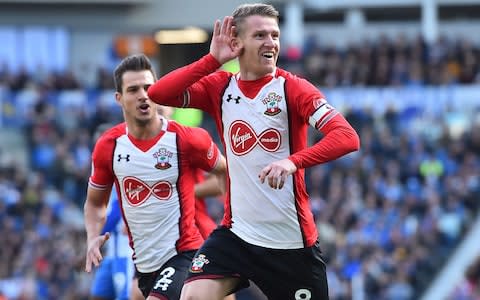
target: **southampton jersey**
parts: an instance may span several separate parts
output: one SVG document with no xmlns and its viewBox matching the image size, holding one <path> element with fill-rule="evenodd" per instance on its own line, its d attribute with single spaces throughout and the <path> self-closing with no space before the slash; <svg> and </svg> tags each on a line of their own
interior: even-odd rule
<svg viewBox="0 0 480 300">
<path fill-rule="evenodd" d="M 271 74 L 257 80 L 249 81 L 240 80 L 239 75 L 217 70 L 220 65 L 212 55 L 208 54 L 201 59 L 164 76 L 148 89 L 148 95 L 153 101 L 165 105 L 198 108 L 208 112 L 214 118 L 223 143 L 228 166 L 229 182 L 225 212 L 222 224 L 228 227 L 238 236 L 249 243 L 269 248 L 292 249 L 312 246 L 318 238 L 318 234 L 305 186 L 304 169 L 316 165 L 333 160 L 358 149 L 359 145 L 358 135 L 348 123 L 325 99 L 322 93 L 314 86 L 304 79 L 278 68 Z M 271 163 L 288 158 L 295 164 L 298 170 L 288 177 L 283 189 L 271 189 L 267 183 L 261 184 L 258 176 L 262 169 Z M 324 135 L 320 141 L 309 147 L 307 140 L 307 131 L 309 124 Z"/>
<path fill-rule="evenodd" d="M 129 233 L 130 244 L 134 251 L 133 258 L 137 269 L 144 273 L 156 271 L 168 260 L 179 252 L 198 249 L 203 240 L 194 222 L 195 207 L 194 198 L 195 169 L 200 168 L 208 172 L 215 166 L 220 152 L 204 129 L 186 127 L 174 122 L 163 119 L 163 131 L 152 141 L 136 140 L 128 134 L 125 122 L 106 132 L 96 144 L 93 155 L 93 171 L 90 181 L 91 187 L 103 189 L 111 187 L 114 183 L 121 200 L 122 213 Z"/>
<path fill-rule="evenodd" d="M 254 98 L 249 98 L 240 91 L 235 77 L 231 77 L 224 93 L 221 106 L 222 116 L 223 138 L 226 144 L 226 156 L 228 160 L 229 172 L 234 174 L 243 173 L 251 176 L 230 176 L 231 208 L 231 228 L 233 232 L 248 242 L 265 247 L 286 248 L 300 248 L 304 246 L 301 226 L 314 226 L 310 219 L 302 219 L 299 215 L 298 205 L 309 205 L 305 198 L 301 198 L 299 192 L 303 192 L 303 186 L 295 186 L 298 181 L 292 176 L 287 177 L 284 187 L 280 190 L 270 188 L 266 183 L 262 184 L 257 176 L 268 163 L 286 158 L 292 153 L 289 137 L 291 135 L 288 114 L 287 100 L 284 89 L 285 78 L 281 77 L 274 78 L 262 88 Z M 297 133 L 299 139 L 305 139 L 305 135 Z"/>
<path fill-rule="evenodd" d="M 300 248 L 312 245 L 318 237 L 315 223 L 311 212 L 304 182 L 304 170 L 300 170 L 288 177 L 282 189 L 273 189 L 266 183 L 262 184 L 258 178 L 260 171 L 271 162 L 287 158 L 292 154 L 307 147 L 307 129 L 311 116 L 315 114 L 316 107 L 325 101 L 319 91 L 304 81 L 278 68 L 275 76 L 264 82 L 255 95 L 246 95 L 239 89 L 239 79 L 225 72 L 218 72 L 201 80 L 198 84 L 210 91 L 212 86 L 223 86 L 215 100 L 212 94 L 212 103 L 206 103 L 196 92 L 195 87 L 189 89 L 191 98 L 190 106 L 204 109 L 210 112 L 215 118 L 223 139 L 229 174 L 236 174 L 229 177 L 229 200 L 227 204 L 223 224 L 231 228 L 234 233 L 249 243 L 265 247 L 285 249 Z M 331 108 L 324 112 L 332 117 L 337 113 Z M 298 97 L 299 91 L 305 92 L 305 97 Z M 290 85 L 298 89 L 289 92 Z"/>
</svg>

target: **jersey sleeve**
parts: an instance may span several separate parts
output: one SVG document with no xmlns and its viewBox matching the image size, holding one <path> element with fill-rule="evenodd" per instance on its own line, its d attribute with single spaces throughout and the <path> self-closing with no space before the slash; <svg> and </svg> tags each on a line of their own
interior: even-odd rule
<svg viewBox="0 0 480 300">
<path fill-rule="evenodd" d="M 338 114 L 338 111 L 336 110 L 327 102 L 326 98 L 319 89 L 305 79 L 296 76 L 287 81 L 287 91 L 291 92 L 287 95 L 294 100 L 295 109 L 303 120 L 303 122 L 308 124 L 316 129 L 321 131 L 324 125 L 336 115 Z"/>
<path fill-rule="evenodd" d="M 189 87 L 185 95 L 184 104 L 183 102 L 184 107 L 195 108 L 205 111 L 211 115 L 214 115 L 216 111 L 218 111 L 221 104 L 221 96 L 232 74 L 224 71 L 220 70 L 205 77 Z"/>
<path fill-rule="evenodd" d="M 211 104 L 208 97 L 208 80 L 204 80 L 210 74 L 216 71 L 222 65 L 210 54 L 208 54 L 193 63 L 175 70 L 163 76 L 148 89 L 148 95 L 151 100 L 159 104 L 177 107 L 188 107 L 199 108 L 208 111 Z M 190 101 L 196 98 L 195 105 Z"/>
<path fill-rule="evenodd" d="M 107 189 L 112 186 L 114 181 L 114 177 L 112 165 L 113 165 L 112 160 L 115 140 L 107 135 L 103 135 L 96 143 L 92 155 L 92 164 L 91 175 L 89 179 L 89 184 L 92 188 L 101 189 Z"/>
<path fill-rule="evenodd" d="M 312 146 L 301 150 L 292 154 L 289 158 L 299 169 L 306 168 L 336 159 L 350 152 L 358 150 L 360 145 L 358 134 L 338 111 L 328 103 L 323 94 L 313 85 L 306 80 L 298 77 L 294 77 L 288 82 L 287 91 L 291 91 L 289 97 L 293 99 L 294 109 L 302 122 L 310 125 L 323 134 L 323 138 L 318 142 Z"/>
<path fill-rule="evenodd" d="M 215 167 L 218 160 L 220 156 L 220 151 L 216 145 L 213 141 L 210 135 L 206 130 L 202 128 L 198 128 L 186 127 L 186 141 L 188 141 L 187 154 L 191 161 L 193 167 L 199 168 L 205 171 L 209 172 Z"/>
</svg>

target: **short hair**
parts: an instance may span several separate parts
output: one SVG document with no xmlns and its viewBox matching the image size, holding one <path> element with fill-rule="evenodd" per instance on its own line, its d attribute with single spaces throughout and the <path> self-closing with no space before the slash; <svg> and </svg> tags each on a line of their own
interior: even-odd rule
<svg viewBox="0 0 480 300">
<path fill-rule="evenodd" d="M 234 23 L 237 29 L 237 34 L 241 33 L 241 26 L 245 19 L 250 16 L 256 15 L 274 18 L 278 23 L 279 19 L 279 13 L 273 6 L 269 4 L 259 3 L 252 3 L 250 4 L 243 4 L 237 7 L 232 14 Z"/>
<path fill-rule="evenodd" d="M 157 79 L 156 74 L 151 62 L 148 57 L 144 54 L 133 54 L 125 57 L 115 69 L 114 72 L 114 82 L 116 91 L 120 93 L 122 92 L 123 85 L 122 78 L 123 74 L 128 71 L 142 71 L 147 70 L 151 72 L 155 81 Z"/>
</svg>

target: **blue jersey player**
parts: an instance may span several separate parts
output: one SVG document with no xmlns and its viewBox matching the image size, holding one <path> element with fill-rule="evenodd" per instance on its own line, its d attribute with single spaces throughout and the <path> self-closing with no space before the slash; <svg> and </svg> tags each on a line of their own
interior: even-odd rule
<svg viewBox="0 0 480 300">
<path fill-rule="evenodd" d="M 101 263 L 95 272 L 91 288 L 90 295 L 92 300 L 126 300 L 130 298 L 131 283 L 133 278 L 134 272 L 133 262 L 131 258 L 132 254 L 132 250 L 129 245 L 128 237 L 125 233 L 124 228 L 124 224 L 121 218 L 121 212 L 117 195 L 114 191 L 111 195 L 107 209 L 107 218 L 101 234 L 109 234 L 109 240 L 105 243 L 106 252 Z"/>
</svg>

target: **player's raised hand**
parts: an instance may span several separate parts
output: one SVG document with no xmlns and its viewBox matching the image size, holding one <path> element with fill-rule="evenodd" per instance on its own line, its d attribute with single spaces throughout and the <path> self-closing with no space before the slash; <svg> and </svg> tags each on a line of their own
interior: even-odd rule
<svg viewBox="0 0 480 300">
<path fill-rule="evenodd" d="M 287 176 L 295 172 L 297 169 L 293 162 L 288 159 L 284 159 L 282 160 L 273 162 L 261 170 L 259 177 L 261 183 L 264 183 L 266 178 L 270 187 L 274 189 L 280 189 L 284 186 Z"/>
<path fill-rule="evenodd" d="M 222 64 L 233 59 L 237 57 L 240 52 L 240 49 L 234 48 L 232 45 L 232 41 L 234 37 L 235 31 L 235 27 L 233 23 L 233 17 L 227 15 L 222 21 L 218 20 L 215 21 L 213 33 L 211 42 L 210 47 L 210 53 L 216 58 L 218 62 Z"/>
<path fill-rule="evenodd" d="M 106 234 L 98 236 L 89 242 L 88 241 L 87 250 L 85 267 L 85 271 L 89 273 L 92 269 L 92 264 L 96 267 L 98 267 L 100 263 L 103 259 L 103 257 L 101 253 L 101 248 L 109 238 L 110 234 L 107 232 Z"/>
</svg>

